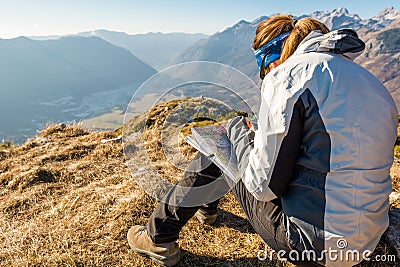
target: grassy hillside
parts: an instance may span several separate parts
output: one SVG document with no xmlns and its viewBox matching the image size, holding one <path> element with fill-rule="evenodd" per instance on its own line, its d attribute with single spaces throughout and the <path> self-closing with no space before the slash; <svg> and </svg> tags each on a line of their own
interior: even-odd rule
<svg viewBox="0 0 400 267">
<path fill-rule="evenodd" d="M 129 250 L 126 240 L 126 232 L 133 224 L 145 224 L 157 202 L 143 192 L 132 177 L 124 161 L 122 142 L 103 142 L 121 135 L 121 130 L 107 132 L 103 131 L 87 132 L 78 125 L 66 125 L 60 124 L 49 126 L 39 133 L 37 137 L 20 146 L 5 145 L 0 147 L 0 266 L 153 266 L 151 261 L 137 256 Z M 223 199 L 216 225 L 212 227 L 202 225 L 193 218 L 183 230 L 179 243 L 184 252 L 180 266 L 291 266 L 286 263 L 274 262 L 260 262 L 257 258 L 257 252 L 265 247 L 259 235 L 255 234 L 232 194 L 228 194 Z M 159 105 L 147 113 L 137 117 L 128 127 L 134 131 L 142 130 L 146 139 L 146 148 L 154 166 L 162 166 L 162 174 L 172 180 L 179 178 L 182 172 L 166 163 L 161 151 L 160 134 L 162 125 L 172 109 L 182 102 L 177 101 Z M 399 192 L 400 161 L 396 161 L 392 169 L 393 183 L 396 192 Z M 191 126 L 216 123 L 214 121 L 199 119 L 186 125 L 182 132 L 188 133 Z M 185 144 L 181 138 L 179 144 L 184 154 L 190 159 L 195 151 Z M 392 249 L 382 242 L 377 249 L 379 254 L 394 254 Z M 220 122 L 234 115 L 227 113 L 219 118 Z M 397 200 L 392 206 L 399 208 L 400 204 Z"/>
</svg>

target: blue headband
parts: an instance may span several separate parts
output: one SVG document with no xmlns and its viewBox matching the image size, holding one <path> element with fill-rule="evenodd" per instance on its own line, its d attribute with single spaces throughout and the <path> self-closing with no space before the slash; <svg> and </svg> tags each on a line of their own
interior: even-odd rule
<svg viewBox="0 0 400 267">
<path fill-rule="evenodd" d="M 273 39 L 255 51 L 254 52 L 257 62 L 259 69 L 261 69 L 261 66 L 264 58 L 265 56 L 264 64 L 264 68 L 265 68 L 271 63 L 280 58 L 282 50 L 282 47 L 284 42 L 291 32 L 286 32 Z"/>
</svg>

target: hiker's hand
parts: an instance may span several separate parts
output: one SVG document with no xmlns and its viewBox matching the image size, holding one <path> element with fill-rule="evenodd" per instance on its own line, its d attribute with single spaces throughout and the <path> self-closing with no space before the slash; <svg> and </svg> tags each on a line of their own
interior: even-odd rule
<svg viewBox="0 0 400 267">
<path fill-rule="evenodd" d="M 246 117 L 246 119 L 245 117 L 246 123 L 250 130 L 255 131 L 255 129 L 253 125 L 250 120 Z"/>
</svg>

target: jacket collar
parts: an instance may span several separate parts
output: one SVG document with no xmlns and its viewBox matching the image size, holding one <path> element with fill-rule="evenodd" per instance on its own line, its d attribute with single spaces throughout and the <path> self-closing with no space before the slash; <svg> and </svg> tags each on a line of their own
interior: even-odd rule
<svg viewBox="0 0 400 267">
<path fill-rule="evenodd" d="M 297 49 L 294 54 L 300 54 L 312 52 L 330 52 L 343 55 L 352 60 L 353 60 L 363 52 L 365 48 L 365 44 L 358 36 L 356 32 L 350 29 L 339 29 L 326 34 L 322 34 L 320 30 L 313 31 L 307 36 L 302 41 Z"/>
</svg>

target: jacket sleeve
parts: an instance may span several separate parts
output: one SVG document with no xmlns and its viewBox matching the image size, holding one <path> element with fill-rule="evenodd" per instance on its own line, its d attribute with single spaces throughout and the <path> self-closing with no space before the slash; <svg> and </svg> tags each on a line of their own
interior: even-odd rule
<svg viewBox="0 0 400 267">
<path fill-rule="evenodd" d="M 239 170 L 246 188 L 257 199 L 261 201 L 270 201 L 280 196 L 286 192 L 293 178 L 299 151 L 301 147 L 302 140 L 304 105 L 298 93 L 293 95 L 290 90 L 290 84 L 284 82 L 280 83 L 268 74 L 263 83 L 262 99 L 258 123 L 258 129 L 254 132 L 249 130 L 243 117 L 238 117 L 231 120 L 227 127 L 227 133 L 233 145 L 238 160 Z"/>
</svg>

